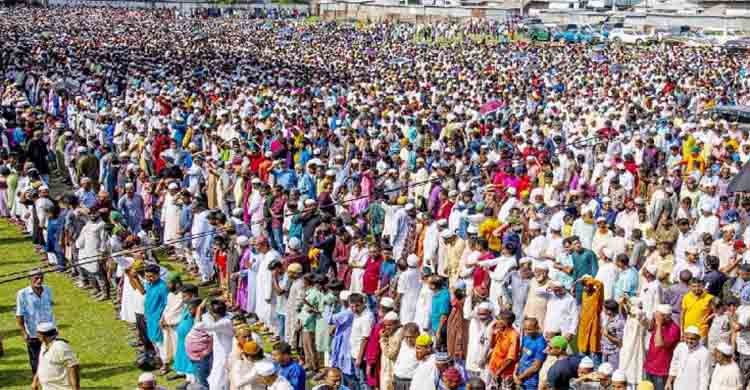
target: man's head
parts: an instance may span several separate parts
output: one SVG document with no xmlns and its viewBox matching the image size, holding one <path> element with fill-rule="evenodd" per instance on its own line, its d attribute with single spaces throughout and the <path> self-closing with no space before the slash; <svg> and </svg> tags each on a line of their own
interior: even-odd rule
<svg viewBox="0 0 750 390">
<path fill-rule="evenodd" d="M 744 263 L 739 266 L 738 275 L 743 281 L 750 281 L 750 264 L 744 264 Z"/>
<path fill-rule="evenodd" d="M 539 327 L 537 319 L 532 317 L 528 317 L 524 319 L 523 328 L 524 334 L 528 335 L 534 338 L 539 335 Z"/>
<path fill-rule="evenodd" d="M 153 390 L 157 389 L 157 382 L 156 377 L 151 372 L 146 372 L 141 374 L 138 378 L 138 390 Z"/>
<path fill-rule="evenodd" d="M 685 330 L 685 343 L 691 350 L 698 346 L 698 344 L 701 340 L 701 333 L 700 329 L 696 326 L 690 325 Z"/>
<path fill-rule="evenodd" d="M 416 347 L 416 341 L 419 335 L 419 328 L 417 324 L 412 322 L 413 323 L 408 323 L 403 326 L 402 330 L 402 334 L 408 345 L 412 347 Z"/>
<path fill-rule="evenodd" d="M 578 375 L 579 377 L 590 373 L 594 370 L 594 363 L 592 359 L 588 357 L 584 357 L 579 363 L 578 368 Z"/>
<path fill-rule="evenodd" d="M 342 372 L 337 368 L 331 367 L 325 369 L 325 375 L 324 373 L 323 383 L 329 386 L 333 390 L 339 389 L 342 383 Z"/>
<path fill-rule="evenodd" d="M 690 281 L 689 286 L 690 290 L 694 295 L 698 297 L 702 296 L 705 290 L 703 283 L 700 279 L 696 278 L 692 278 Z"/>
<path fill-rule="evenodd" d="M 42 342 L 46 344 L 50 342 L 56 338 L 58 333 L 56 326 L 52 323 L 48 322 L 43 322 L 37 325 L 37 333 Z"/>
<path fill-rule="evenodd" d="M 360 294 L 356 293 L 349 296 L 349 304 L 352 311 L 356 314 L 361 314 L 365 310 L 365 306 L 364 297 Z"/>
<path fill-rule="evenodd" d="M 417 360 L 421 361 L 432 353 L 432 339 L 430 335 L 426 333 L 422 333 L 417 337 L 415 342 L 416 348 L 415 348 Z"/>
<path fill-rule="evenodd" d="M 155 283 L 159 280 L 160 276 L 160 268 L 158 265 L 154 264 L 149 264 L 144 268 L 146 281 L 149 283 Z"/>
<path fill-rule="evenodd" d="M 255 364 L 256 372 L 261 382 L 266 386 L 270 386 L 276 381 L 277 377 L 277 370 L 273 363 L 266 361 L 262 361 Z"/>
<path fill-rule="evenodd" d="M 552 337 L 549 343 L 548 349 L 548 353 L 553 356 L 559 356 L 565 354 L 568 346 L 568 342 L 566 338 L 560 335 Z"/>
<path fill-rule="evenodd" d="M 29 272 L 29 274 L 30 286 L 34 289 L 41 289 L 43 284 L 44 279 L 44 275 L 40 269 L 36 269 Z"/>
<path fill-rule="evenodd" d="M 274 362 L 281 365 L 285 365 L 289 363 L 291 359 L 291 355 L 292 351 L 291 346 L 285 342 L 281 342 L 273 346 L 272 353 L 271 355 Z"/>
<path fill-rule="evenodd" d="M 183 284 L 180 290 L 182 301 L 186 302 L 194 298 L 198 297 L 198 287 L 192 284 Z"/>
<path fill-rule="evenodd" d="M 174 293 L 181 292 L 182 285 L 181 274 L 174 272 L 170 272 L 167 277 L 167 285 L 169 292 Z"/>
<path fill-rule="evenodd" d="M 460 388 L 463 383 L 463 379 L 460 373 L 456 367 L 450 367 L 442 371 L 441 377 L 447 389 L 451 390 L 455 390 Z"/>
</svg>

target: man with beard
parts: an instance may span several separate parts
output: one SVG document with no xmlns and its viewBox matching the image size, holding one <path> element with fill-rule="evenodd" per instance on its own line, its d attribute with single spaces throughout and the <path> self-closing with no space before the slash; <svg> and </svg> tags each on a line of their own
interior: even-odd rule
<svg viewBox="0 0 750 390">
<path fill-rule="evenodd" d="M 519 326 L 523 318 L 523 315 L 529 294 L 531 281 L 534 274 L 531 269 L 532 263 L 532 259 L 528 257 L 524 257 L 519 262 L 519 268 L 508 273 L 504 280 L 501 288 L 505 309 L 512 310 L 516 317 L 516 322 L 514 325 Z"/>
<path fill-rule="evenodd" d="M 176 328 L 182 318 L 184 310 L 184 303 L 182 297 L 182 282 L 181 277 L 178 273 L 172 272 L 167 277 L 167 286 L 168 292 L 167 299 L 160 323 L 164 339 L 162 351 L 160 349 L 163 365 L 160 374 L 164 375 L 169 370 L 170 364 L 177 349 L 177 337 Z"/>
</svg>

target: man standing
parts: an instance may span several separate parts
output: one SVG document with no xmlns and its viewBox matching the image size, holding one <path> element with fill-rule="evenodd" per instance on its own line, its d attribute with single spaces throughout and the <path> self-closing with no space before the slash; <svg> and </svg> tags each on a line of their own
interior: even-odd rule
<svg viewBox="0 0 750 390">
<path fill-rule="evenodd" d="M 134 288 L 145 295 L 144 302 L 144 314 L 146 325 L 146 332 L 148 339 L 157 349 L 161 353 L 164 348 L 164 338 L 162 330 L 160 326 L 162 315 L 166 306 L 168 298 L 168 288 L 165 282 L 160 279 L 160 267 L 155 264 L 149 264 L 145 269 L 146 286 L 143 286 L 138 278 L 132 278 L 131 281 L 135 283 Z M 163 363 L 168 363 L 163 360 L 165 356 L 162 356 Z"/>
<path fill-rule="evenodd" d="M 514 383 L 524 390 L 536 390 L 539 386 L 539 372 L 543 363 L 546 358 L 546 341 L 542 336 L 539 329 L 538 322 L 535 318 L 526 318 L 523 323 L 523 329 L 525 334 L 522 339 L 521 346 L 521 354 L 517 369 L 514 375 Z"/>
<path fill-rule="evenodd" d="M 172 272 L 167 277 L 167 283 L 168 293 L 165 307 L 162 313 L 160 324 L 163 335 L 163 347 L 161 351 L 163 364 L 161 373 L 165 375 L 169 368 L 177 348 L 177 337 L 176 328 L 183 316 L 184 308 L 182 297 L 182 282 L 179 274 Z"/>
<path fill-rule="evenodd" d="M 682 342 L 675 348 L 669 371 L 669 377 L 665 389 L 668 390 L 707 390 L 710 370 L 709 353 L 707 349 L 700 344 L 701 332 L 699 328 L 695 326 L 688 326 L 685 330 L 684 342 Z"/>
<path fill-rule="evenodd" d="M 272 362 L 262 361 L 256 364 L 256 371 L 261 383 L 262 383 L 266 386 L 267 390 L 294 390 L 289 381 L 279 374 L 276 367 Z"/>
<path fill-rule="evenodd" d="M 195 318 L 200 321 L 195 324 L 194 329 L 207 332 L 212 338 L 212 355 L 210 373 L 207 378 L 208 388 L 212 390 L 226 390 L 228 386 L 228 382 L 227 359 L 232 349 L 233 335 L 233 330 L 231 318 L 227 313 L 227 307 L 224 301 L 217 299 L 212 299 L 207 303 L 209 304 L 208 313 L 204 313 L 205 300 L 199 307 Z"/>
<path fill-rule="evenodd" d="M 655 390 L 664 390 L 668 378 L 669 370 L 669 366 L 672 359 L 673 352 L 680 340 L 680 330 L 678 325 L 672 321 L 672 307 L 668 304 L 662 304 L 657 306 L 652 325 L 646 324 L 643 325 L 650 328 L 650 339 L 645 361 L 644 368 L 645 378 L 654 384 Z"/>
<path fill-rule="evenodd" d="M 29 359 L 33 374 L 36 374 L 42 342 L 37 335 L 37 328 L 42 323 L 50 323 L 54 324 L 54 315 L 52 309 L 53 304 L 51 291 L 48 286 L 43 285 L 44 276 L 39 270 L 35 270 L 30 273 L 30 285 L 22 289 L 17 293 L 16 304 L 16 322 L 21 331 L 22 338 L 26 341 Z"/>
<path fill-rule="evenodd" d="M 276 305 L 276 296 L 271 287 L 273 276 L 273 271 L 268 267 L 274 260 L 281 261 L 279 253 L 270 247 L 267 237 L 260 236 L 255 239 L 254 245 L 260 255 L 262 256 L 258 270 L 256 281 L 258 288 L 256 288 L 256 312 L 260 320 L 270 328 L 274 333 L 278 334 L 278 327 L 275 307 Z"/>
<path fill-rule="evenodd" d="M 701 330 L 701 337 L 707 337 L 708 331 L 708 324 L 706 319 L 710 312 L 711 308 L 710 303 L 714 297 L 705 291 L 704 285 L 701 280 L 694 278 L 690 280 L 690 291 L 684 297 L 682 303 L 682 312 L 681 327 L 684 332 L 689 326 L 694 326 Z"/>
<path fill-rule="evenodd" d="M 742 389 L 742 380 L 740 370 L 737 364 L 731 359 L 734 354 L 732 346 L 722 341 L 716 348 L 713 355 L 717 364 L 712 374 L 709 390 L 717 390 Z"/>
<path fill-rule="evenodd" d="M 365 305 L 364 298 L 361 294 L 352 294 L 349 298 L 350 307 L 354 315 L 350 337 L 350 347 L 352 358 L 354 362 L 354 383 L 349 387 L 355 390 L 359 390 L 366 389 L 364 366 L 364 354 L 366 346 L 366 341 L 370 334 L 375 322 L 371 311 L 366 309 Z"/>
<path fill-rule="evenodd" d="M 37 332 L 43 344 L 39 360 L 39 366 L 36 374 L 33 378 L 32 385 L 33 390 L 44 390 L 48 389 L 65 390 L 80 390 L 79 377 L 79 363 L 73 351 L 67 342 L 57 338 L 58 333 L 55 325 L 49 322 L 38 323 Z"/>
<path fill-rule="evenodd" d="M 583 291 L 583 286 L 580 281 L 584 275 L 597 275 L 598 269 L 598 265 L 597 258 L 593 251 L 590 250 L 583 247 L 580 238 L 576 237 L 575 238 L 571 237 L 573 251 L 572 251 L 571 255 L 573 262 L 573 279 L 577 281 L 575 285 L 576 302 L 580 305 Z"/>
<path fill-rule="evenodd" d="M 514 369 L 519 357 L 519 349 L 520 345 L 519 334 L 513 327 L 515 316 L 511 311 L 503 311 L 494 325 L 493 334 L 494 346 L 490 352 L 489 361 L 489 372 L 493 379 L 496 379 L 499 389 L 512 389 L 514 385 Z"/>
</svg>

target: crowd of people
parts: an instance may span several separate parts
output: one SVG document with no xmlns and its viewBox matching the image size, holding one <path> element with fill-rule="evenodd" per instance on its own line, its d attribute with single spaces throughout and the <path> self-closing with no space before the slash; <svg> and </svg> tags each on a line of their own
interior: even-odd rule
<svg viewBox="0 0 750 390">
<path fill-rule="evenodd" d="M 43 267 L 30 273 L 31 285 L 19 292 L 16 316 L 28 349 L 36 388 L 78 389 L 78 362 L 68 345 L 57 340 L 52 292 L 43 284 L 45 272 L 67 273 L 96 300 L 112 300 L 120 319 L 133 326 L 140 367 L 139 389 L 153 389 L 171 379 L 186 378 L 182 386 L 196 389 L 349 390 L 611 389 L 722 390 L 747 388 L 750 371 L 750 200 L 730 191 L 729 183 L 750 157 L 749 129 L 711 111 L 718 105 L 750 104 L 749 57 L 714 49 L 665 46 L 496 44 L 466 38 L 441 47 L 414 39 L 424 25 L 284 20 L 175 18 L 169 11 L 71 7 L 18 8 L 0 10 L 0 106 L 0 213 L 30 236 L 43 258 Z M 167 272 L 160 261 L 183 262 L 183 273 Z M 430 27 L 430 34 L 457 30 L 444 23 Z"/>
</svg>

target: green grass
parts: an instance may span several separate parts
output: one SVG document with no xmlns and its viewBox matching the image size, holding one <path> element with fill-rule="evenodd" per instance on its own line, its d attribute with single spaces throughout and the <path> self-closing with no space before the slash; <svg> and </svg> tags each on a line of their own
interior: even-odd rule
<svg viewBox="0 0 750 390">
<path fill-rule="evenodd" d="M 81 389 L 134 389 L 140 372 L 134 365 L 135 351 L 127 345 L 130 333 L 124 322 L 117 320 L 111 302 L 95 302 L 87 292 L 75 287 L 70 278 L 59 274 L 49 273 L 45 278 L 45 284 L 52 289 L 55 314 L 61 337 L 69 341 L 81 364 Z M 27 279 L 0 285 L 0 334 L 3 339 L 5 356 L 0 358 L 0 390 L 28 389 L 31 382 L 31 375 L 26 348 L 15 322 L 15 299 L 17 291 L 29 285 Z M 31 242 L 20 234 L 18 229 L 5 221 L 0 221 L 0 274 L 29 269 L 40 265 L 39 256 L 35 253 Z"/>
</svg>

